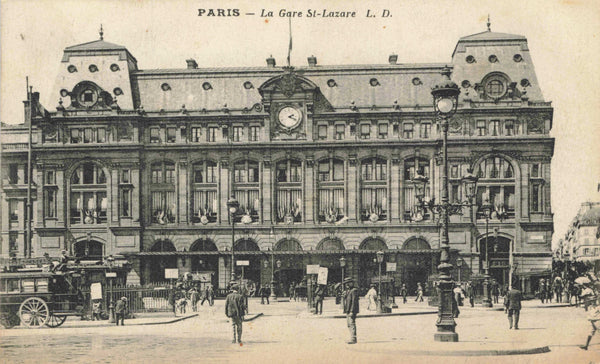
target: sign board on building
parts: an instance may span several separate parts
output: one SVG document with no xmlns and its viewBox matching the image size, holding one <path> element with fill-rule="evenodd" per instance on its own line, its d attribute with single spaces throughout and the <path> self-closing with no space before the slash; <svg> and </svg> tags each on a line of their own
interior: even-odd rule
<svg viewBox="0 0 600 364">
<path fill-rule="evenodd" d="M 103 298 L 102 291 L 102 286 L 100 282 L 95 282 L 97 283 L 92 283 L 90 286 L 90 295 L 92 300 L 96 300 L 101 299 Z"/>
<path fill-rule="evenodd" d="M 115 272 L 106 272 L 105 274 L 106 278 L 115 278 L 117 277 L 117 273 Z"/>
<path fill-rule="evenodd" d="M 319 267 L 318 271 L 317 284 L 327 285 L 328 273 L 328 268 L 324 267 Z"/>
<path fill-rule="evenodd" d="M 386 267 L 386 271 L 389 272 L 395 272 L 397 269 L 397 263 L 395 262 L 387 262 Z"/>
<path fill-rule="evenodd" d="M 237 266 L 249 266 L 249 263 L 251 263 L 247 260 L 237 260 L 236 263 Z"/>
<path fill-rule="evenodd" d="M 165 268 L 165 279 L 178 279 L 179 277 L 179 275 L 178 268 Z"/>
<path fill-rule="evenodd" d="M 315 265 L 307 265 L 307 274 L 318 274 L 320 266 L 317 264 Z"/>
</svg>

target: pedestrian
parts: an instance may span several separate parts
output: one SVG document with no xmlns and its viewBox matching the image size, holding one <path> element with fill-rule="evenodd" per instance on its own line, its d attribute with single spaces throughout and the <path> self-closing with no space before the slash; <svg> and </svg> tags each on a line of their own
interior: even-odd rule
<svg viewBox="0 0 600 364">
<path fill-rule="evenodd" d="M 558 276 L 556 276 L 553 283 L 553 289 L 555 296 L 556 302 L 558 303 L 562 303 L 562 281 L 560 277 Z"/>
<path fill-rule="evenodd" d="M 492 284 L 492 290 L 493 302 L 496 304 L 500 303 L 499 302 L 500 288 L 498 282 L 494 280 Z"/>
<path fill-rule="evenodd" d="M 456 293 L 453 295 L 452 296 L 452 310 L 453 316 L 454 318 L 458 318 L 460 311 L 458 307 L 459 304 Z M 460 292 L 459 295 L 460 297 Z"/>
<path fill-rule="evenodd" d="M 315 314 L 321 314 L 322 316 L 323 308 L 323 303 L 325 292 L 325 285 L 324 285 L 319 284 L 315 292 Z"/>
<path fill-rule="evenodd" d="M 417 283 L 417 288 L 416 292 L 417 296 L 415 300 L 415 302 L 423 302 L 423 288 L 420 282 Z"/>
<path fill-rule="evenodd" d="M 474 288 L 472 283 L 471 282 L 467 282 L 467 297 L 469 297 L 469 302 L 471 305 L 471 307 L 475 307 L 475 288 Z"/>
<path fill-rule="evenodd" d="M 587 319 L 589 320 L 592 327 L 591 331 L 587 338 L 586 343 L 585 345 L 580 346 L 580 348 L 584 350 L 588 350 L 588 347 L 592 338 L 596 332 L 597 330 L 597 322 L 600 321 L 600 306 L 598 305 L 594 305 L 589 311 Z"/>
<path fill-rule="evenodd" d="M 171 284 L 168 294 L 168 302 L 169 304 L 172 308 L 174 316 L 177 316 L 176 305 L 176 293 L 175 289 Z"/>
<path fill-rule="evenodd" d="M 244 317 L 246 310 L 244 297 L 239 293 L 239 287 L 237 284 L 233 284 L 230 289 L 230 293 L 227 295 L 225 303 L 225 313 L 227 317 L 231 320 L 233 331 L 233 338 L 232 343 L 236 343 L 242 344 L 242 326 Z"/>
<path fill-rule="evenodd" d="M 408 291 L 406 286 L 407 285 L 403 283 L 401 289 L 400 293 L 403 298 L 403 303 L 406 304 L 407 302 L 407 297 Z"/>
<path fill-rule="evenodd" d="M 94 302 L 92 304 L 92 319 L 93 321 L 97 320 L 100 321 L 101 319 L 101 300 L 94 300 Z"/>
<path fill-rule="evenodd" d="M 345 289 L 343 302 L 344 306 L 344 312 L 347 318 L 347 325 L 350 332 L 350 340 L 346 343 L 351 344 L 357 344 L 356 325 L 356 317 L 359 311 L 359 301 L 358 290 L 354 286 L 354 282 L 351 277 L 347 277 L 344 281 Z"/>
<path fill-rule="evenodd" d="M 117 301 L 117 303 L 115 307 L 115 319 L 117 327 L 119 324 L 119 319 L 121 322 L 122 327 L 124 324 L 124 318 L 127 311 L 127 299 L 126 297 L 122 297 L 121 299 Z"/>
<path fill-rule="evenodd" d="M 260 288 L 261 302 L 261 304 L 264 304 L 265 299 L 268 306 L 269 304 L 269 298 L 271 291 L 269 284 L 265 284 L 264 286 Z"/>
<path fill-rule="evenodd" d="M 539 296 L 542 304 L 546 303 L 545 302 L 546 296 L 547 295 L 546 290 L 545 280 L 544 279 L 540 279 L 539 284 Z"/>
<path fill-rule="evenodd" d="M 454 301 L 455 300 L 457 304 L 457 306 L 462 306 L 462 290 L 460 286 L 458 285 L 457 284 L 453 290 Z"/>
<path fill-rule="evenodd" d="M 247 283 L 243 283 L 243 281 L 240 286 L 240 288 L 239 292 L 242 296 L 244 299 L 244 303 L 246 311 L 246 315 L 248 312 L 248 308 L 249 310 L 248 303 L 248 297 L 249 291 L 247 287 Z"/>
<path fill-rule="evenodd" d="M 504 300 L 505 311 L 508 315 L 509 329 L 512 329 L 514 323 L 514 329 L 517 330 L 519 329 L 518 324 L 519 322 L 521 305 L 522 295 L 518 289 L 511 287 L 509 291 L 508 291 Z"/>
<path fill-rule="evenodd" d="M 365 297 L 368 301 L 368 305 L 367 309 L 371 311 L 372 311 L 376 310 L 377 306 L 377 301 L 378 293 L 375 288 L 376 286 L 375 284 L 371 284 L 370 288 Z"/>
<path fill-rule="evenodd" d="M 207 284 L 202 291 L 201 306 L 202 306 L 205 301 L 209 301 L 209 305 L 210 304 L 209 295 L 208 289 L 209 291 L 209 285 Z"/>
<path fill-rule="evenodd" d="M 198 291 L 194 285 L 190 290 L 189 293 L 191 304 L 193 312 L 197 312 L 197 303 L 199 300 L 199 295 Z"/>
</svg>

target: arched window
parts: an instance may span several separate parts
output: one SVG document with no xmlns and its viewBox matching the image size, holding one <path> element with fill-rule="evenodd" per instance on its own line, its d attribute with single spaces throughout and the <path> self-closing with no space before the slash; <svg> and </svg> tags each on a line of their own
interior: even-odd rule
<svg viewBox="0 0 600 364">
<path fill-rule="evenodd" d="M 430 219 L 430 212 L 417 209 L 417 200 L 414 189 L 414 185 L 412 181 L 417 174 L 430 178 L 430 161 L 425 158 L 411 158 L 404 161 L 404 220 L 409 221 L 418 221 Z M 429 182 L 425 187 L 424 193 L 425 191 L 424 199 L 427 201 L 430 197 L 430 193 Z"/>
<path fill-rule="evenodd" d="M 319 242 L 316 248 L 316 250 L 344 250 L 345 248 L 342 242 L 339 238 L 325 238 Z"/>
<path fill-rule="evenodd" d="M 70 220 L 71 224 L 93 224 L 106 223 L 108 202 L 107 197 L 106 175 L 103 169 L 97 164 L 93 162 L 86 162 L 77 167 L 71 176 L 70 181 Z"/>
<path fill-rule="evenodd" d="M 258 162 L 249 160 L 235 162 L 233 170 L 234 194 L 239 203 L 239 208 L 238 213 L 236 216 L 236 221 L 248 221 L 254 222 L 258 221 L 260 208 L 259 189 L 259 166 Z M 242 218 L 246 216 L 251 217 L 251 220 Z"/>
<path fill-rule="evenodd" d="M 515 210 L 515 177 L 513 168 L 510 162 L 501 156 L 492 156 L 481 161 L 477 167 L 476 173 L 479 178 L 477 190 L 477 206 L 479 206 L 477 214 L 477 218 L 485 218 L 484 211 L 480 208 L 485 202 L 489 202 L 493 207 L 491 218 L 505 219 L 506 218 L 514 218 Z"/>
<path fill-rule="evenodd" d="M 388 203 L 388 187 L 387 183 L 388 169 L 387 160 L 380 158 L 369 158 L 361 161 L 361 206 L 360 213 L 362 221 L 371 221 L 373 222 L 387 219 Z"/>
<path fill-rule="evenodd" d="M 364 250 L 387 250 L 388 248 L 386 243 L 380 238 L 367 238 L 360 244 L 359 249 Z"/>
<path fill-rule="evenodd" d="M 296 160 L 285 160 L 276 163 L 276 212 L 277 222 L 291 221 L 296 222 L 302 221 L 302 165 L 300 161 Z"/>
<path fill-rule="evenodd" d="M 234 247 L 234 251 L 238 252 L 249 251 L 258 251 L 260 250 L 256 242 L 251 239 L 241 239 L 236 242 Z"/>
<path fill-rule="evenodd" d="M 192 222 L 200 222 L 204 224 L 215 222 L 217 221 L 218 206 L 217 191 L 218 168 L 216 163 L 212 161 L 204 161 L 193 164 L 192 194 Z"/>
<path fill-rule="evenodd" d="M 218 250 L 215 244 L 212 240 L 206 239 L 198 239 L 191 245 L 189 250 L 192 251 L 216 251 Z"/>
<path fill-rule="evenodd" d="M 293 239 L 283 239 L 276 244 L 274 250 L 277 251 L 301 251 L 303 250 L 300 243 L 297 240 Z"/>
<path fill-rule="evenodd" d="M 101 259 L 103 256 L 103 243 L 93 240 L 85 240 L 75 243 L 74 250 L 75 257 L 80 258 L 84 258 Z"/>
<path fill-rule="evenodd" d="M 164 240 L 159 240 L 155 242 L 152 246 L 150 250 L 152 252 L 172 252 L 176 251 L 176 249 L 174 245 L 171 241 L 167 239 L 162 239 Z"/>
<path fill-rule="evenodd" d="M 430 250 L 431 248 L 429 244 L 426 240 L 419 238 L 411 238 L 404 243 L 402 247 L 403 250 Z"/>
<path fill-rule="evenodd" d="M 151 164 L 151 169 L 150 190 L 151 200 L 150 204 L 152 213 L 152 222 L 160 224 L 174 223 L 176 220 L 177 203 L 175 187 L 177 179 L 176 174 L 175 164 L 171 162 L 166 161 Z"/>
<path fill-rule="evenodd" d="M 345 217 L 345 203 L 344 194 L 345 184 L 344 161 L 339 159 L 331 158 L 333 159 L 325 159 L 318 162 L 318 179 L 317 183 L 318 191 L 318 218 L 320 222 L 328 222 L 332 223 L 340 220 Z"/>
</svg>

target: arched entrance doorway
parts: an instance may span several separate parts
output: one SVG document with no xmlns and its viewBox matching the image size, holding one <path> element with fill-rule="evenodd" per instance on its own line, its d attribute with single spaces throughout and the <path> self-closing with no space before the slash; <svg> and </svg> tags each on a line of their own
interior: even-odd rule
<svg viewBox="0 0 600 364">
<path fill-rule="evenodd" d="M 289 296 L 289 289 L 292 283 L 298 284 L 302 281 L 304 274 L 304 268 L 302 256 L 296 254 L 290 253 L 302 251 L 301 243 L 294 239 L 287 239 L 287 238 L 279 241 L 274 247 L 275 259 L 275 265 L 274 278 L 279 287 L 279 292 L 285 296 Z"/>
<path fill-rule="evenodd" d="M 493 283 L 494 279 L 502 288 L 509 283 L 509 259 L 511 239 L 503 236 L 492 236 L 488 235 L 487 238 L 484 236 L 479 239 L 480 253 L 480 262 L 482 262 L 482 269 L 486 256 L 486 249 L 489 249 L 488 255 L 489 263 L 489 274 Z"/>
<path fill-rule="evenodd" d="M 431 270 L 431 263 L 432 255 L 426 253 L 432 250 L 429 244 L 425 239 L 419 238 L 409 238 L 402 246 L 403 253 L 402 270 L 402 283 L 405 283 L 408 290 L 409 295 L 415 295 L 417 288 L 417 283 L 421 283 L 424 288 L 427 287 L 428 278 Z"/>
<path fill-rule="evenodd" d="M 211 283 L 215 287 L 217 287 L 218 277 L 217 273 L 218 271 L 218 255 L 212 254 L 202 254 L 198 255 L 194 254 L 191 258 L 191 273 L 195 280 L 200 280 L 202 289 L 206 283 Z M 190 246 L 190 252 L 213 252 L 218 251 L 215 243 L 209 239 L 198 239 Z"/>
<path fill-rule="evenodd" d="M 236 261 L 248 261 L 249 263 L 247 266 L 241 266 L 234 262 L 235 268 L 235 274 L 237 279 L 242 278 L 242 267 L 243 267 L 243 278 L 251 281 L 257 285 L 260 284 L 260 255 L 250 252 L 259 252 L 260 250 L 256 242 L 251 239 L 239 239 L 234 246 L 234 256 Z"/>
<path fill-rule="evenodd" d="M 370 252 L 364 254 L 360 254 L 359 261 L 359 287 L 361 294 L 368 289 L 373 279 L 379 276 L 379 265 L 376 258 L 376 252 L 381 250 L 385 252 L 388 248 L 387 245 L 382 238 L 376 237 L 369 237 L 361 242 L 359 246 L 359 250 L 365 250 Z M 386 267 L 384 262 L 382 265 L 382 275 L 384 275 Z M 386 257 L 383 261 L 387 261 L 390 257 Z"/>
<path fill-rule="evenodd" d="M 101 260 L 103 257 L 103 245 L 101 242 L 93 240 L 86 240 L 82 241 L 79 241 L 74 244 L 74 254 L 76 258 L 81 260 L 88 259 Z"/>
<path fill-rule="evenodd" d="M 177 257 L 174 255 L 159 255 L 150 258 L 148 262 L 149 266 L 150 274 L 149 273 L 150 282 L 162 282 L 166 281 L 164 269 L 169 268 L 177 268 Z M 173 243 L 167 239 L 160 240 L 157 240 L 152 246 L 150 250 L 152 252 L 157 252 L 161 253 L 166 252 L 175 252 L 176 249 Z"/>
<path fill-rule="evenodd" d="M 341 281 L 341 269 L 339 265 L 339 259 L 345 248 L 342 240 L 336 237 L 327 237 L 319 242 L 316 247 L 317 251 L 323 252 L 317 256 L 317 260 L 313 259 L 309 260 L 311 262 L 306 264 L 319 264 L 320 266 L 328 268 L 328 283 L 337 283 Z"/>
</svg>

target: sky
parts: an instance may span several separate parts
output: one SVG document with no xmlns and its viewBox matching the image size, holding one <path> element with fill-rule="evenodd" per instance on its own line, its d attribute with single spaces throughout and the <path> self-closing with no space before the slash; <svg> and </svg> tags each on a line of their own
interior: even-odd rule
<svg viewBox="0 0 600 364">
<path fill-rule="evenodd" d="M 477 1 L 455 0 L 338 1 L 186 1 L 112 0 L 96 1 L 0 0 L 0 121 L 11 124 L 23 123 L 23 101 L 26 96 L 26 76 L 46 107 L 53 110 L 58 101 L 47 99 L 53 87 L 64 47 L 99 39 L 98 30 L 102 23 L 105 41 L 126 46 L 137 59 L 139 69 L 166 68 L 186 68 L 185 59 L 194 58 L 201 67 L 226 66 L 263 66 L 268 56 L 273 55 L 280 66 L 285 63 L 289 39 L 287 18 L 279 17 L 279 10 L 302 11 L 304 16 L 292 18 L 293 49 L 290 62 L 305 65 L 307 56 L 316 55 L 319 64 L 386 64 L 389 54 L 397 53 L 399 63 L 449 62 L 456 43 L 460 37 L 484 31 L 489 13 L 492 31 L 526 35 L 539 82 L 546 101 L 551 101 L 554 108 L 552 137 L 556 138 L 555 152 L 552 162 L 552 204 L 555 226 L 553 244 L 563 237 L 582 201 L 600 201 L 597 189 L 600 182 L 600 100 L 595 89 L 600 86 L 598 63 L 600 56 L 600 3 L 594 0 L 535 0 Z M 357 11 L 357 17 L 341 19 L 307 17 L 307 10 Z M 210 9 L 239 9 L 240 16 L 206 16 Z M 261 17 L 262 10 L 273 11 L 273 17 Z M 380 17 L 384 9 L 389 10 L 390 17 Z M 367 9 L 377 17 L 366 18 Z M 206 9 L 204 16 L 199 16 L 199 9 Z"/>
</svg>

